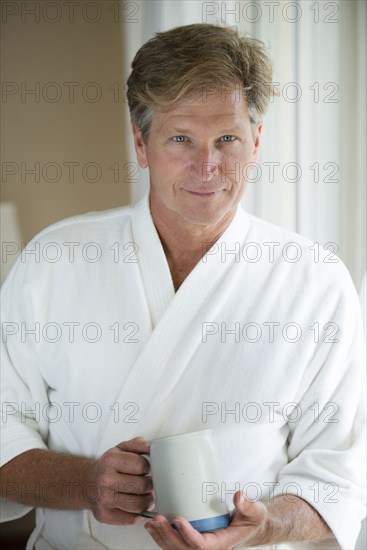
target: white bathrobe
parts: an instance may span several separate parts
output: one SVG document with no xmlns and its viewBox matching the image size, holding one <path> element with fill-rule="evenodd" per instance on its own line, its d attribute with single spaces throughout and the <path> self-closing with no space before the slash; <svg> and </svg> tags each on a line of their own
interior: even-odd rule
<svg viewBox="0 0 367 550">
<path fill-rule="evenodd" d="M 349 274 L 340 260 L 314 243 L 245 213 L 240 206 L 230 226 L 192 271 L 176 294 L 160 240 L 153 224 L 147 195 L 138 205 L 73 217 L 48 227 L 30 243 L 3 286 L 3 331 L 2 398 L 3 402 L 2 465 L 28 449 L 39 448 L 95 457 L 121 442 L 139 435 L 148 438 L 213 428 L 224 483 L 218 489 L 231 506 L 234 491 L 244 489 L 251 498 L 268 499 L 281 494 L 296 494 L 310 503 L 326 521 L 336 537 L 335 548 L 352 549 L 364 514 L 363 402 L 364 380 L 363 337 L 359 301 Z M 134 526 L 110 526 L 97 522 L 90 512 L 37 509 L 37 527 L 27 547 L 68 549 L 75 548 L 152 549 L 157 547 L 144 528 L 144 520 Z M 22 515 L 30 508 L 9 501 L 5 504 L 9 520 Z M 331 543 L 303 547 L 332 548 Z"/>
</svg>

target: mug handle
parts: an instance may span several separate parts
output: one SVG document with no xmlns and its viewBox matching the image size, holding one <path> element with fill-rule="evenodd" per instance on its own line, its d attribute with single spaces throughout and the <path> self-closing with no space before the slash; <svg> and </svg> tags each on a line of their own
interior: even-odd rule
<svg viewBox="0 0 367 550">
<path fill-rule="evenodd" d="M 158 513 L 156 512 L 151 512 L 147 511 L 139 514 L 140 516 L 151 519 L 158 515 Z M 143 457 L 150 465 L 150 455 L 148 454 L 141 454 L 140 456 Z"/>
</svg>

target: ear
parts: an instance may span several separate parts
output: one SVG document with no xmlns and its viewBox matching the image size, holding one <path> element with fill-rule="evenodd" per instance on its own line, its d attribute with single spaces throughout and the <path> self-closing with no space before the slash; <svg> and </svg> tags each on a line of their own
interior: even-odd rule
<svg viewBox="0 0 367 550">
<path fill-rule="evenodd" d="M 140 130 L 135 123 L 131 123 L 131 125 L 133 136 L 135 149 L 138 163 L 141 168 L 145 168 L 148 167 L 148 160 L 146 152 L 146 145 L 143 140 L 142 135 Z"/>
<path fill-rule="evenodd" d="M 260 143 L 260 139 L 262 128 L 262 122 L 259 122 L 253 135 L 254 141 L 253 157 L 255 161 L 259 161 Z"/>
</svg>

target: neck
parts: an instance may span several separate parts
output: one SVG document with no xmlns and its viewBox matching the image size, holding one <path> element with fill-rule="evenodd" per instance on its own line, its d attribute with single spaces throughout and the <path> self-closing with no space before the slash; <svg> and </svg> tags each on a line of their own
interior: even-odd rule
<svg viewBox="0 0 367 550">
<path fill-rule="evenodd" d="M 150 201 L 150 205 L 152 217 L 163 247 L 171 273 L 172 278 L 176 291 L 195 266 L 220 237 L 233 219 L 235 212 L 229 212 L 218 224 L 208 225 L 201 225 L 191 224 L 187 222 L 177 214 L 162 205 L 157 207 L 154 201 Z"/>
</svg>

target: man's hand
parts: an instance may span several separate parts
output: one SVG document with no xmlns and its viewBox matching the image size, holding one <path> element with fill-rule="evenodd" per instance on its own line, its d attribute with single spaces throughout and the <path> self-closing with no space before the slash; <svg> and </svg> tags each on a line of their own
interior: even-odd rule
<svg viewBox="0 0 367 550">
<path fill-rule="evenodd" d="M 209 533 L 202 534 L 195 530 L 185 518 L 179 517 L 175 518 L 173 522 L 178 530 L 173 529 L 167 519 L 163 516 L 156 516 L 153 521 L 146 522 L 145 527 L 149 532 L 156 543 L 164 550 L 185 550 L 189 549 L 212 550 L 231 550 L 241 543 L 246 543 L 251 540 L 251 546 L 260 545 L 265 538 L 268 513 L 265 505 L 261 502 L 254 502 L 245 498 L 243 494 L 239 491 L 234 496 L 233 500 L 235 508 L 232 520 L 228 528 Z"/>
<path fill-rule="evenodd" d="M 284 495 L 275 497 L 271 502 L 254 502 L 246 498 L 241 492 L 237 492 L 233 499 L 235 507 L 231 523 L 228 528 L 209 533 L 201 534 L 191 527 L 186 519 L 179 517 L 174 518 L 173 522 L 178 530 L 173 529 L 165 517 L 161 516 L 156 516 L 153 521 L 149 521 L 145 525 L 155 542 L 164 550 L 185 550 L 189 549 L 204 550 L 231 550 L 238 546 L 247 547 L 270 545 L 287 542 L 305 542 L 328 540 L 333 542 L 332 547 L 334 546 L 335 539 L 327 524 L 312 506 L 301 498 L 293 495 Z"/>
<path fill-rule="evenodd" d="M 1 467 L 1 494 L 3 499 L 7 499 L 30 506 L 63 510 L 91 509 L 97 520 L 104 523 L 125 525 L 134 523 L 139 518 L 138 514 L 150 508 L 154 501 L 151 478 L 147 475 L 150 471 L 150 465 L 139 453 L 149 453 L 149 443 L 140 436 L 129 441 L 120 444 L 103 454 L 101 458 L 95 459 L 40 449 L 34 449 L 24 452 Z"/>
<path fill-rule="evenodd" d="M 139 456 L 140 453 L 149 453 L 149 443 L 140 436 L 131 440 L 122 443 L 104 453 L 91 470 L 88 481 L 90 497 L 90 507 L 96 519 L 103 523 L 121 525 L 134 524 L 139 517 L 139 513 L 146 511 L 153 505 L 154 501 L 153 491 L 151 478 L 146 475 L 150 473 L 150 466 L 144 458 Z"/>
</svg>

